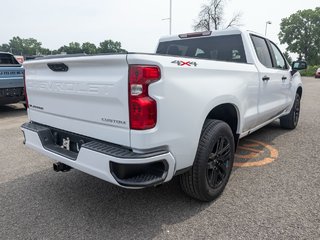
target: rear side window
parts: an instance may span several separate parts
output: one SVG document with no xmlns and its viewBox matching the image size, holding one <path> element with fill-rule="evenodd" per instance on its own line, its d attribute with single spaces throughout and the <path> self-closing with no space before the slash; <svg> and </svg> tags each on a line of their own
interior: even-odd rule
<svg viewBox="0 0 320 240">
<path fill-rule="evenodd" d="M 157 54 L 170 55 L 188 57 L 192 57 L 212 60 L 234 62 L 247 63 L 242 38 L 240 34 L 235 35 L 217 36 L 178 40 L 173 41 L 161 42 L 158 47 Z"/>
<path fill-rule="evenodd" d="M 269 68 L 273 68 L 272 63 L 271 56 L 268 48 L 267 43 L 263 38 L 252 35 L 251 37 L 255 48 L 256 53 L 260 62 L 265 66 Z"/>
<path fill-rule="evenodd" d="M 0 53 L 0 65 L 20 65 L 18 61 L 14 58 L 14 56 L 10 54 Z"/>
</svg>

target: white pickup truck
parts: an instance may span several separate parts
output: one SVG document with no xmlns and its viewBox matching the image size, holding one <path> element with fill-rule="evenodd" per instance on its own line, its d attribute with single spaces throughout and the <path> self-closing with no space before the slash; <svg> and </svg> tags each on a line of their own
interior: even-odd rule
<svg viewBox="0 0 320 240">
<path fill-rule="evenodd" d="M 22 125 L 26 145 L 56 161 L 53 168 L 57 171 L 67 171 L 74 168 L 122 187 L 131 188 L 140 188 L 158 185 L 171 180 L 175 176 L 180 175 L 181 187 L 188 195 L 203 201 L 211 201 L 222 192 L 228 181 L 232 169 L 235 150 L 239 139 L 279 118 L 282 127 L 293 130 L 298 123 L 302 88 L 301 77 L 297 71 L 306 67 L 306 62 L 295 62 L 291 68 L 278 48 L 273 42 L 258 34 L 236 28 L 221 31 L 194 33 L 162 38 L 159 43 L 156 54 L 145 54 L 135 53 L 57 58 L 44 58 L 25 63 L 29 122 Z"/>
</svg>

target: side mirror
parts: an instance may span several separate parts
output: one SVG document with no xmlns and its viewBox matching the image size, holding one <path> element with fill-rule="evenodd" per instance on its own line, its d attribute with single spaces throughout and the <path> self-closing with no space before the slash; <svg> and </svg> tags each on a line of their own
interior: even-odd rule
<svg viewBox="0 0 320 240">
<path fill-rule="evenodd" d="M 292 64 L 292 70 L 296 71 L 301 70 L 307 69 L 307 63 L 304 61 L 294 61 Z"/>
</svg>

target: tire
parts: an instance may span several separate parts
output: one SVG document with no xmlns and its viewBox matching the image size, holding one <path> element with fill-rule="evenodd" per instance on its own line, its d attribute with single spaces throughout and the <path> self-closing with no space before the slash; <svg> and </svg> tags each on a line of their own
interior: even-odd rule
<svg viewBox="0 0 320 240">
<path fill-rule="evenodd" d="M 285 129 L 295 129 L 298 123 L 300 114 L 300 102 L 301 98 L 299 94 L 296 94 L 294 103 L 291 110 L 289 114 L 280 118 L 280 126 Z"/>
<path fill-rule="evenodd" d="M 219 196 L 223 191 L 229 179 L 232 169 L 234 158 L 235 145 L 232 131 L 228 124 L 219 120 L 206 120 L 206 121 L 203 127 L 196 155 L 193 166 L 189 171 L 180 176 L 180 184 L 183 191 L 188 195 L 199 200 L 208 202 L 213 200 Z"/>
</svg>

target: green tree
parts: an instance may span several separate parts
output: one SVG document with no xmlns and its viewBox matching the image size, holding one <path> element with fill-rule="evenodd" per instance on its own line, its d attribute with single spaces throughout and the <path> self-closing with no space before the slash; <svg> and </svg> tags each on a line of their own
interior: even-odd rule
<svg viewBox="0 0 320 240">
<path fill-rule="evenodd" d="M 10 48 L 9 44 L 3 44 L 1 45 L 0 46 L 0 51 L 5 52 L 10 52 Z"/>
<path fill-rule="evenodd" d="M 288 51 L 286 51 L 285 50 L 284 55 L 286 59 L 289 63 L 291 65 L 293 61 L 291 56 L 290 55 Z"/>
<path fill-rule="evenodd" d="M 113 42 L 115 41 L 110 40 L 106 40 L 102 42 L 101 42 L 99 47 L 98 50 L 99 53 L 124 53 L 127 51 L 121 48 L 121 43 L 117 41 Z"/>
<path fill-rule="evenodd" d="M 80 43 L 76 42 L 72 42 L 67 46 L 65 45 L 59 48 L 58 51 L 58 52 L 62 53 L 60 52 L 66 52 L 68 54 L 76 54 L 83 53 L 83 51 L 81 47 Z"/>
<path fill-rule="evenodd" d="M 299 54 L 299 56 L 304 58 L 310 65 L 320 64 L 320 48 L 319 50 L 320 42 L 320 6 L 315 9 L 300 10 L 286 18 L 282 19 L 280 26 L 280 31 L 279 35 L 280 43 L 288 45 L 287 50 L 288 51 Z"/>
<path fill-rule="evenodd" d="M 53 52 L 49 49 L 45 48 L 41 48 L 41 55 L 51 55 L 52 53 Z"/>
<path fill-rule="evenodd" d="M 26 39 L 22 39 L 23 47 L 24 47 L 24 51 L 25 55 L 40 55 L 42 50 L 42 43 L 37 41 L 37 40 L 33 38 L 30 38 Z"/>
<path fill-rule="evenodd" d="M 0 51 L 11 52 L 16 55 L 22 55 L 26 56 L 35 55 L 49 55 L 53 54 L 54 55 L 62 53 L 60 52 L 65 52 L 68 54 L 75 54 L 84 53 L 88 54 L 107 53 L 124 53 L 127 51 L 121 48 L 121 43 L 117 41 L 107 40 L 100 43 L 99 47 L 92 43 L 88 42 L 81 44 L 77 42 L 72 42 L 67 45 L 65 45 L 56 50 L 51 50 L 46 48 L 42 48 L 42 43 L 33 38 L 24 39 L 17 36 L 18 37 L 14 37 L 7 43 L 0 45 Z"/>
<path fill-rule="evenodd" d="M 10 52 L 11 50 L 13 54 L 30 55 L 37 55 L 41 54 L 42 47 L 41 49 L 41 47 L 42 43 L 33 38 L 24 39 L 19 37 L 13 37 L 9 42 Z"/>
<path fill-rule="evenodd" d="M 19 37 L 13 37 L 9 42 L 10 52 L 13 52 L 11 53 L 19 55 L 22 54 L 20 55 L 27 54 L 24 52 L 28 52 L 25 49 L 23 41 L 23 39 Z"/>
<path fill-rule="evenodd" d="M 96 48 L 95 44 L 88 42 L 86 42 L 82 44 L 82 51 L 87 54 L 96 54 L 97 52 L 97 46 Z"/>
<path fill-rule="evenodd" d="M 20 55 L 35 55 L 46 54 L 47 50 L 42 48 L 42 43 L 33 38 L 24 39 L 17 36 L 18 37 L 13 37 L 9 42 L 8 44 L 2 44 L 0 47 L 1 51 L 12 52 L 13 54 Z"/>
</svg>

